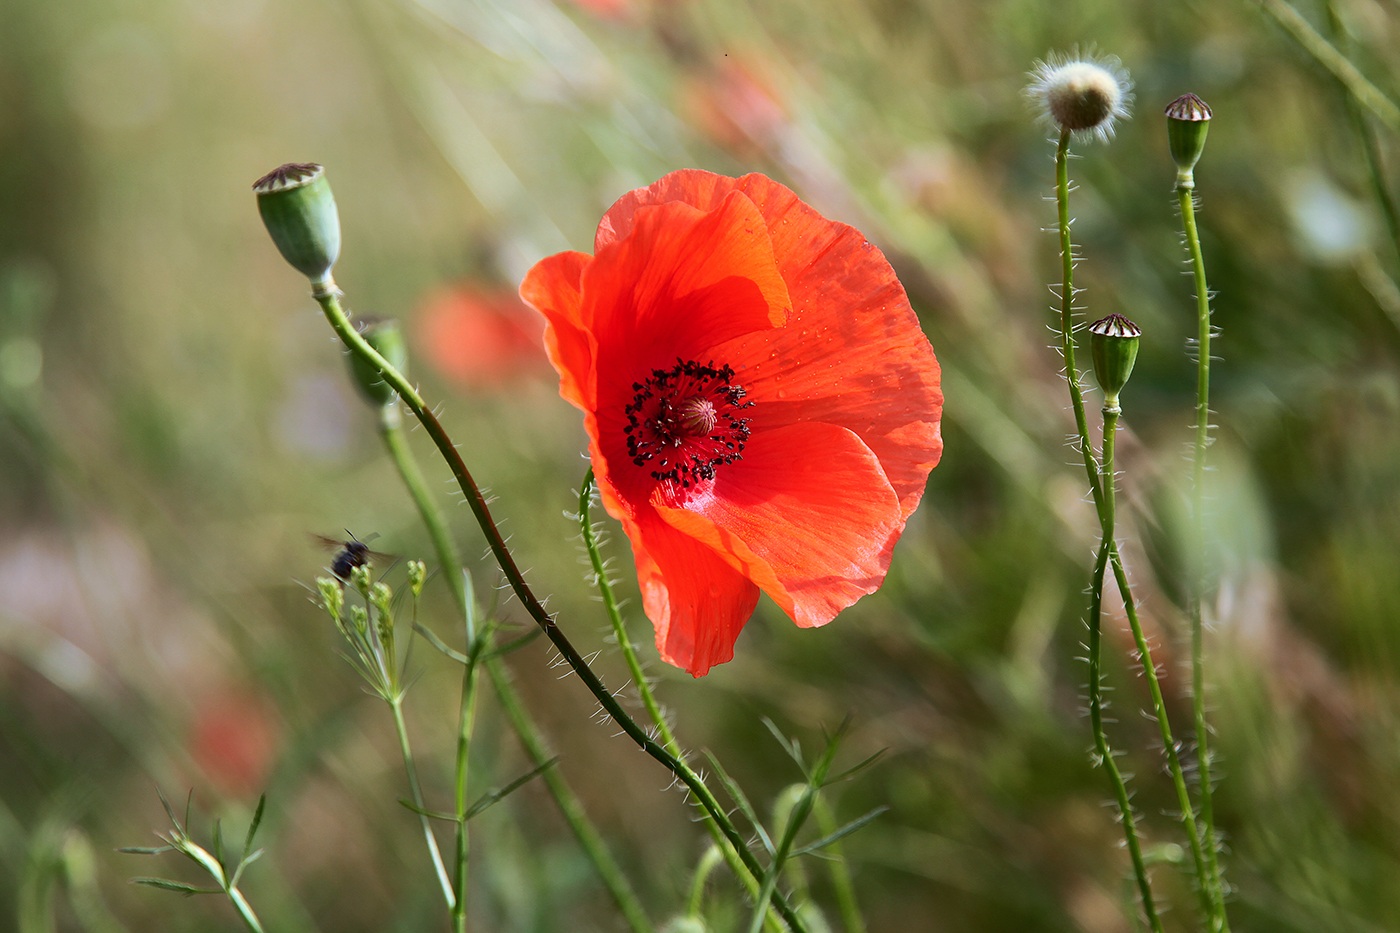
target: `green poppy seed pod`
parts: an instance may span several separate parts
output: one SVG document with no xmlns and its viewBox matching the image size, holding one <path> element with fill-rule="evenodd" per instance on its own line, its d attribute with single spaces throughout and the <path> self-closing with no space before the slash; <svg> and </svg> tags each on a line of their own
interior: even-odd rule
<svg viewBox="0 0 1400 933">
<path fill-rule="evenodd" d="M 254 182 L 260 215 L 273 241 L 285 259 L 296 269 L 318 285 L 329 284 L 331 270 L 338 257 L 341 239 L 337 208 L 322 166 L 312 163 L 287 163 Z"/>
<path fill-rule="evenodd" d="M 1178 186 L 1193 187 L 1193 170 L 1203 151 L 1212 114 L 1210 107 L 1196 95 L 1189 93 L 1177 98 L 1165 108 L 1170 152 L 1178 170 Z"/>
<path fill-rule="evenodd" d="M 1139 348 L 1141 329 L 1134 322 L 1119 314 L 1110 315 L 1090 325 L 1091 351 L 1096 378 L 1104 394 L 1106 408 L 1117 408 L 1120 392 L 1131 376 Z"/>
<path fill-rule="evenodd" d="M 408 350 L 398 321 L 391 319 L 377 319 L 364 322 L 360 325 L 360 332 L 367 342 L 395 369 L 402 373 L 407 367 Z M 394 403 L 397 392 L 383 379 L 383 371 L 357 354 L 351 353 L 348 358 L 351 374 L 359 390 L 370 403 L 381 407 Z"/>
</svg>

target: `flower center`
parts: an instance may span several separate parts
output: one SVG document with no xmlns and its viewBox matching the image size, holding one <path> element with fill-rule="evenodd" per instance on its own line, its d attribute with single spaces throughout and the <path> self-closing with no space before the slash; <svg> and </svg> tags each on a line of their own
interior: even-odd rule
<svg viewBox="0 0 1400 933">
<path fill-rule="evenodd" d="M 634 399 L 625 409 L 628 452 L 636 466 L 648 468 L 652 479 L 677 483 L 683 488 L 715 476 L 717 466 L 738 461 L 750 436 L 749 419 L 738 414 L 755 403 L 745 400 L 745 388 L 730 384 L 735 374 L 731 367 L 678 359 L 673 368 L 653 370 L 645 381 L 633 383 Z"/>
</svg>

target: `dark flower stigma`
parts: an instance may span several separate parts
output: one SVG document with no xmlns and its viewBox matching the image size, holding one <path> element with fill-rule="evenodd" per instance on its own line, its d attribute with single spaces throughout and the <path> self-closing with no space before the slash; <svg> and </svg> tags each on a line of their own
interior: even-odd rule
<svg viewBox="0 0 1400 933">
<path fill-rule="evenodd" d="M 718 466 L 738 461 L 750 436 L 749 419 L 737 413 L 752 406 L 743 387 L 730 384 L 735 374 L 729 365 L 717 369 L 712 361 L 706 364 L 678 359 L 671 369 L 655 369 L 644 382 L 633 382 L 634 400 L 625 408 L 628 453 L 636 466 L 648 468 L 653 479 L 687 488 L 697 482 L 713 479 Z"/>
</svg>

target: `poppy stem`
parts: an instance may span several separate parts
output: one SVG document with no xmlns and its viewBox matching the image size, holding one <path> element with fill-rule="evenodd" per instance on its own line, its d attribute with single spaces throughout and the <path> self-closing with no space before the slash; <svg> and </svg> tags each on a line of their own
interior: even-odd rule
<svg viewBox="0 0 1400 933">
<path fill-rule="evenodd" d="M 1126 780 L 1117 765 L 1104 727 L 1101 666 L 1102 644 L 1101 633 L 1102 593 L 1106 563 L 1114 550 L 1113 477 L 1111 465 L 1113 433 L 1105 413 L 1103 465 L 1095 463 L 1075 353 L 1073 314 L 1075 256 L 1070 227 L 1068 161 L 1071 132 L 1067 128 L 1061 132 L 1056 152 L 1056 193 L 1062 272 L 1060 315 L 1061 350 L 1076 423 L 1077 440 L 1101 526 L 1101 543 L 1092 578 L 1088 654 L 1090 716 L 1097 757 L 1109 778 L 1119 812 L 1122 831 L 1130 855 L 1142 909 L 1153 932 L 1161 933 L 1162 928 L 1144 861 Z M 1131 593 L 1125 577 L 1119 584 L 1124 604 L 1132 605 Z M 1150 655 L 1142 641 L 1144 670 L 1150 670 Z M 1165 722 L 1165 709 L 1157 708 L 1159 721 Z M 1155 685 L 1155 670 L 1148 675 Z M 1116 413 L 1112 428 L 1116 430 Z"/>
<path fill-rule="evenodd" d="M 644 706 L 665 749 L 679 761 L 684 761 L 684 754 L 674 736 L 664 711 L 655 698 L 649 679 L 643 670 L 635 648 L 629 636 L 601 554 L 598 536 L 592 522 L 591 513 L 596 484 L 595 473 L 590 465 L 580 486 L 578 519 L 583 540 L 589 555 L 595 581 L 618 643 Z M 715 845 L 715 849 L 723 858 L 733 873 L 747 889 L 751 897 L 758 897 L 761 886 L 745 867 L 736 851 L 714 821 L 706 820 L 704 824 Z"/>
<path fill-rule="evenodd" d="M 537 769 L 563 816 L 634 933 L 645 933 L 654 929 L 628 879 L 584 809 L 581 802 L 558 769 L 547 766 L 554 757 L 516 691 L 502 662 L 492 652 L 491 635 L 486 632 L 479 651 L 470 651 L 477 635 L 472 631 L 474 609 L 463 564 L 444 517 L 424 479 L 406 439 L 396 405 L 384 407 L 395 414 L 381 417 L 381 438 L 430 535 L 459 614 L 467 628 L 466 637 L 470 657 L 481 659 L 492 687 L 529 759 Z M 467 806 L 467 766 L 474 723 L 476 664 L 464 665 L 454 777 L 455 814 L 465 814 Z M 453 916 L 453 930 L 464 930 L 469 844 L 465 820 L 458 819 L 454 881 L 458 899 Z"/>
<path fill-rule="evenodd" d="M 1151 930 L 1161 933 L 1162 929 L 1143 856 L 1130 795 L 1106 733 L 1103 716 L 1104 707 L 1101 664 L 1103 586 L 1113 544 L 1114 506 L 1114 477 L 1113 472 L 1114 444 L 1118 413 L 1105 407 L 1102 452 L 1103 484 L 1109 527 L 1099 546 L 1092 576 L 1088 650 L 1090 718 L 1098 761 L 1109 776 L 1120 816 L 1125 842 L 1131 859 L 1144 913 Z"/>
<path fill-rule="evenodd" d="M 1209 896 L 1216 930 L 1228 930 L 1224 904 L 1224 885 L 1219 857 L 1219 845 L 1214 822 L 1213 795 L 1209 730 L 1206 722 L 1203 645 L 1204 599 L 1210 584 L 1207 568 L 1205 527 L 1207 450 L 1210 445 L 1210 368 L 1213 331 L 1209 289 L 1195 216 L 1194 178 L 1189 185 L 1179 178 L 1177 186 L 1178 202 L 1192 269 L 1197 311 L 1196 361 L 1197 365 L 1196 419 L 1193 448 L 1190 544 L 1190 580 L 1188 588 L 1188 615 L 1190 628 L 1193 710 L 1197 763 L 1197 786 L 1200 821 L 1204 838 L 1207 873 L 1200 879 Z"/>
<path fill-rule="evenodd" d="M 577 651 L 526 582 L 491 515 L 485 499 L 449 435 L 416 390 L 399 371 L 380 355 L 351 324 L 340 302 L 341 293 L 329 274 L 313 284 L 313 294 L 328 322 L 347 349 L 375 368 L 415 415 L 450 468 L 496 560 L 513 592 L 559 653 L 608 714 L 642 751 L 662 764 L 693 793 L 704 810 L 720 828 L 754 878 L 764 878 L 764 870 L 747 846 L 726 812 L 697 773 L 647 735 L 646 731 L 626 712 Z M 807 930 L 783 894 L 776 891 L 773 900 L 791 931 Z"/>
</svg>

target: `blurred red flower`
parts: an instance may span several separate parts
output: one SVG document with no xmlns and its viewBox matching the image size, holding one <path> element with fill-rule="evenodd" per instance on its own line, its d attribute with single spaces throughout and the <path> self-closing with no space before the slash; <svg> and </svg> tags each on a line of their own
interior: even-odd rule
<svg viewBox="0 0 1400 933">
<path fill-rule="evenodd" d="M 661 658 L 698 676 L 732 657 L 735 642 L 763 590 L 801 627 L 820 626 L 882 583 L 898 538 L 942 452 L 940 368 L 894 273 L 884 256 L 854 228 L 825 219 L 786 188 L 759 174 L 733 178 L 684 169 L 623 197 L 606 213 L 597 232 L 594 256 L 568 251 L 538 262 L 522 283 L 521 295 L 547 317 L 546 342 L 564 398 L 583 410 L 602 501 L 632 542 L 645 610 L 654 624 Z"/>
<path fill-rule="evenodd" d="M 191 756 L 218 792 L 233 797 L 251 797 L 263 791 L 280 743 L 280 731 L 274 709 L 267 700 L 242 688 L 226 687 L 204 698 L 199 704 L 189 728 L 188 746 Z"/>
<path fill-rule="evenodd" d="M 547 371 L 538 318 L 525 306 L 515 292 L 474 285 L 465 285 L 437 290 L 421 302 L 416 316 L 414 334 L 418 352 L 442 375 L 468 388 L 481 389 L 497 387 Z"/>
</svg>

